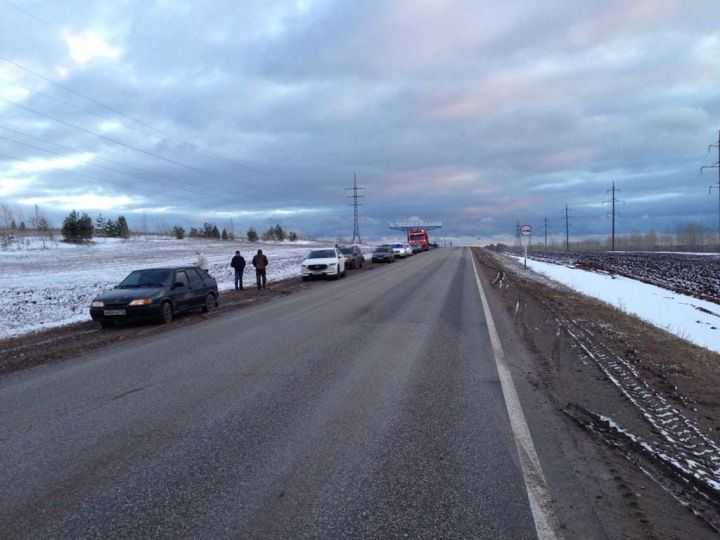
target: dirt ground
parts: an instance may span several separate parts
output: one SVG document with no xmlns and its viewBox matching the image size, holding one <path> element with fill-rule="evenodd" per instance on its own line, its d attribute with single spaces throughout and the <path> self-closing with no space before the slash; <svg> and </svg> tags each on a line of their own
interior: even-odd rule
<svg viewBox="0 0 720 540">
<path fill-rule="evenodd" d="M 488 291 L 497 307 L 502 309 L 531 354 L 532 365 L 515 366 L 564 418 L 566 441 L 580 458 L 573 468 L 593 502 L 593 509 L 607 538 L 716 538 L 720 530 L 720 489 L 712 481 L 720 476 L 720 448 L 717 444 L 720 427 L 720 355 L 693 345 L 600 302 L 581 295 L 523 268 L 513 260 L 483 249 L 472 250 L 490 286 Z"/>
<path fill-rule="evenodd" d="M 720 530 L 720 496 L 707 479 L 720 472 L 720 448 L 717 444 L 720 427 L 720 355 L 695 346 L 617 310 L 569 290 L 523 268 L 511 260 L 483 249 L 472 249 L 484 277 L 492 306 L 513 330 L 501 337 L 510 349 L 520 336 L 532 362 L 512 367 L 525 376 L 526 386 L 540 393 L 557 414 L 563 446 L 567 456 L 575 456 L 569 465 L 583 486 L 584 498 L 590 500 L 592 520 L 600 524 L 602 538 L 717 538 Z M 97 323 L 86 322 L 0 341 L 0 376 L 21 369 L 78 356 L 83 353 L 192 324 L 214 316 L 213 312 L 181 315 L 170 325 L 130 325 L 102 331 Z M 217 312 L 243 309 L 313 285 L 293 279 L 271 283 L 269 289 L 223 292 Z M 598 537 L 568 530 L 568 537 Z"/>
</svg>

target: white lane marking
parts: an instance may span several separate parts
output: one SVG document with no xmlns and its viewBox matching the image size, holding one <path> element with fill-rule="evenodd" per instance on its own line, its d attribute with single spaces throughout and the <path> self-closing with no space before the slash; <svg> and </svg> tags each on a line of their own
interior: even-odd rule
<svg viewBox="0 0 720 540">
<path fill-rule="evenodd" d="M 487 299 L 480 280 L 476 264 L 471 249 L 469 250 L 477 285 L 479 291 L 503 394 L 516 446 L 538 538 L 542 540 L 552 540 L 561 538 L 554 517 L 552 500 L 519 399 L 494 322 Z"/>
</svg>

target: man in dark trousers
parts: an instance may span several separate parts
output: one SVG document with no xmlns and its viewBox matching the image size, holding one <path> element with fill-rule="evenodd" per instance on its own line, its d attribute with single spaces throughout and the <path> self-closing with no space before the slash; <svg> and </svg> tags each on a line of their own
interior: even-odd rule
<svg viewBox="0 0 720 540">
<path fill-rule="evenodd" d="M 240 251 L 236 251 L 234 256 L 231 261 L 231 267 L 234 268 L 235 274 L 235 289 L 243 290 L 243 275 L 246 264 L 245 259 L 240 255 Z"/>
<path fill-rule="evenodd" d="M 258 290 L 266 288 L 266 270 L 268 263 L 268 259 L 263 253 L 261 249 L 259 249 L 256 255 L 252 258 L 252 263 L 255 268 L 256 272 L 256 276 L 257 286 Z"/>
</svg>

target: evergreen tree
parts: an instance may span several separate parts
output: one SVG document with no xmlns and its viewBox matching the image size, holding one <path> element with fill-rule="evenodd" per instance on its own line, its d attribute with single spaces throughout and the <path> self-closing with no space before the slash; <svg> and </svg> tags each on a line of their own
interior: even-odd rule
<svg viewBox="0 0 720 540">
<path fill-rule="evenodd" d="M 258 235 L 256 231 L 253 227 L 250 227 L 247 231 L 246 236 L 248 241 L 253 243 L 257 241 L 258 239 Z"/>
<path fill-rule="evenodd" d="M 105 236 L 110 237 L 115 237 L 119 236 L 118 231 L 118 226 L 115 220 L 109 218 L 104 220 L 104 224 L 103 229 Z"/>
<path fill-rule="evenodd" d="M 213 236 L 213 229 L 214 225 L 210 223 L 206 222 L 205 222 L 199 232 L 200 236 L 204 238 L 212 238 Z"/>
<path fill-rule="evenodd" d="M 274 229 L 274 235 L 277 240 L 281 241 L 285 240 L 286 236 L 286 232 L 283 229 L 280 224 L 277 224 Z"/>
<path fill-rule="evenodd" d="M 18 227 L 16 223 L 15 219 L 12 219 L 10 226 L 10 229 L 14 231 L 15 231 L 19 228 Z"/>
<path fill-rule="evenodd" d="M 125 217 L 121 215 L 118 218 L 117 222 L 118 236 L 124 239 L 128 239 L 130 235 L 129 228 Z"/>
<path fill-rule="evenodd" d="M 101 212 L 96 218 L 95 223 L 95 228 L 99 233 L 100 231 L 105 232 L 105 227 L 106 221 Z"/>
<path fill-rule="evenodd" d="M 24 221 L 21 221 L 19 227 L 18 231 L 25 231 L 26 229 L 26 225 Z"/>
<path fill-rule="evenodd" d="M 265 241 L 270 241 L 275 239 L 275 230 L 272 226 L 262 234 L 262 239 Z"/>
<path fill-rule="evenodd" d="M 298 240 L 298 237 L 296 233 L 291 231 L 288 236 L 289 241 L 293 242 Z"/>
<path fill-rule="evenodd" d="M 220 239 L 220 233 L 216 225 L 213 225 L 211 232 L 211 238 Z"/>
<path fill-rule="evenodd" d="M 91 239 L 93 235 L 93 226 L 92 219 L 84 212 L 81 216 L 74 210 L 63 220 L 62 234 L 66 242 L 78 243 Z"/>
<path fill-rule="evenodd" d="M 177 225 L 173 227 L 172 232 L 175 238 L 179 240 L 182 240 L 185 236 L 185 229 L 181 226 Z"/>
<path fill-rule="evenodd" d="M 224 227 L 221 234 L 222 241 L 223 240 L 228 240 L 229 238 L 227 231 Z"/>
<path fill-rule="evenodd" d="M 191 227 L 188 236 L 191 238 L 197 238 L 201 235 L 200 234 L 197 228 L 193 227 Z"/>
</svg>

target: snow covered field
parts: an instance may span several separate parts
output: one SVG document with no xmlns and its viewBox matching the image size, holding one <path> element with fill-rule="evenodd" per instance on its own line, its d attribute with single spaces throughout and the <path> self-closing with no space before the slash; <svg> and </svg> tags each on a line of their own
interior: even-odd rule
<svg viewBox="0 0 720 540">
<path fill-rule="evenodd" d="M 720 305 L 673 292 L 669 290 L 624 277 L 589 271 L 571 267 L 528 259 L 527 264 L 529 268 L 586 295 L 599 299 L 625 312 L 633 314 L 658 327 L 673 333 L 684 339 L 713 351 L 720 352 Z M 512 257 L 522 264 L 522 257 Z"/>
<path fill-rule="evenodd" d="M 310 248 L 318 244 L 305 242 L 252 244 L 228 241 L 192 240 L 179 240 L 157 237 L 123 239 L 99 238 L 91 245 L 52 244 L 48 249 L 41 249 L 40 244 L 31 244 L 31 249 L 0 251 L 0 339 L 79 321 L 89 320 L 89 303 L 97 293 L 112 288 L 133 269 L 189 264 L 196 260 L 195 249 L 201 249 L 210 262 L 209 272 L 217 279 L 220 290 L 234 288 L 234 273 L 229 264 L 235 250 L 240 250 L 250 266 L 245 273 L 245 283 L 254 283 L 254 272 L 249 262 L 258 249 L 262 249 L 269 259 L 268 282 L 298 275 L 300 264 Z"/>
</svg>

